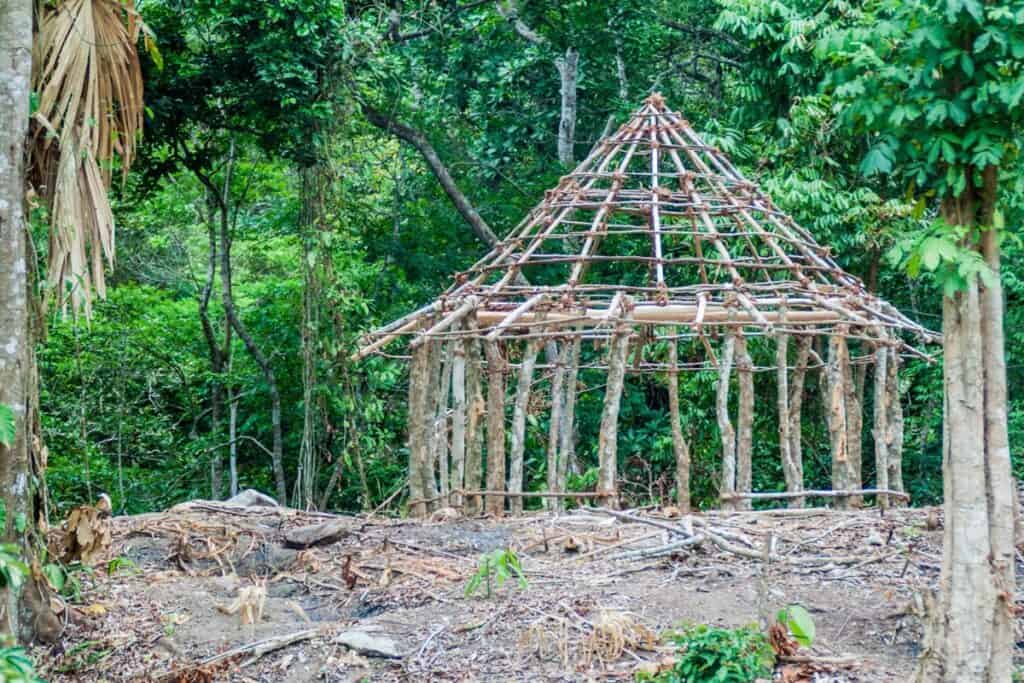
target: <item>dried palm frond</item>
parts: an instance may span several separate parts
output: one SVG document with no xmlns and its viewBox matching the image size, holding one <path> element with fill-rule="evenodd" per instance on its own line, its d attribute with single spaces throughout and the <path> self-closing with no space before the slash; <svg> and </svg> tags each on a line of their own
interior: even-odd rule
<svg viewBox="0 0 1024 683">
<path fill-rule="evenodd" d="M 107 193 L 116 164 L 125 175 L 135 158 L 136 145 L 142 130 L 144 105 L 141 69 L 136 44 L 144 27 L 131 0 L 65 0 L 54 3 L 40 2 L 37 6 L 38 33 L 34 42 L 33 89 L 39 97 L 30 146 L 30 177 L 37 192 L 47 201 L 50 211 L 49 270 L 47 280 L 61 304 L 70 290 L 73 309 L 89 311 L 90 294 L 104 295 L 104 261 L 113 264 L 115 227 Z"/>
</svg>

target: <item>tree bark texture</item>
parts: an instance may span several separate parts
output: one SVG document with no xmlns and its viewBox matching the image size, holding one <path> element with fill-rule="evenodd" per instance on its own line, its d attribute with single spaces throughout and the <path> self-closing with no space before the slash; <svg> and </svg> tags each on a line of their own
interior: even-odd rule
<svg viewBox="0 0 1024 683">
<path fill-rule="evenodd" d="M 897 491 L 905 492 L 902 470 L 902 460 L 904 429 L 904 420 L 899 385 L 899 350 L 891 347 L 887 364 L 887 384 L 888 406 L 889 410 L 886 420 L 888 428 L 887 443 L 888 465 L 889 469 L 888 478 L 890 488 Z M 890 504 L 897 506 L 906 504 L 903 499 L 893 499 Z"/>
<path fill-rule="evenodd" d="M 855 373 L 851 362 L 849 350 L 847 350 L 843 381 L 844 391 L 847 439 L 848 470 L 850 479 L 849 488 L 853 490 L 862 488 L 862 441 L 863 415 L 862 411 L 864 376 L 862 370 L 863 366 L 858 366 Z M 863 507 L 863 496 L 851 496 L 850 505 L 854 507 Z"/>
<path fill-rule="evenodd" d="M 577 77 L 579 54 L 574 48 L 569 47 L 563 57 L 555 59 L 555 64 L 560 76 L 560 83 L 561 105 L 558 138 L 558 156 L 560 163 L 566 166 L 571 166 L 574 162 L 575 131 L 577 115 Z"/>
<path fill-rule="evenodd" d="M 410 496 L 409 514 L 414 517 L 422 517 L 426 515 L 427 509 L 423 471 L 427 463 L 429 446 L 428 423 L 428 407 L 430 399 L 427 393 L 430 368 L 430 345 L 423 345 L 412 351 L 410 366 L 408 410 L 408 447 L 409 455 L 408 476 Z"/>
<path fill-rule="evenodd" d="M 500 342 L 488 342 L 483 343 L 487 360 L 487 473 L 486 482 L 489 491 L 506 491 L 505 412 L 505 358 Z M 486 513 L 499 517 L 504 514 L 505 504 L 505 496 L 490 495 L 485 498 Z"/>
<path fill-rule="evenodd" d="M 512 493 L 521 493 L 523 489 L 523 465 L 526 437 L 526 425 L 529 402 L 532 386 L 534 369 L 539 351 L 539 344 L 535 342 L 527 342 L 524 351 L 518 374 L 516 394 L 514 400 L 510 440 L 510 454 L 508 480 L 508 490 Z M 510 502 L 512 514 L 521 514 L 523 510 L 523 499 L 519 497 L 511 497 Z"/>
<path fill-rule="evenodd" d="M 731 327 L 726 330 L 718 364 L 718 379 L 716 391 L 716 414 L 722 445 L 722 477 L 720 492 L 723 497 L 736 493 L 736 435 L 729 414 L 729 390 L 736 340 Z M 734 499 L 722 499 L 721 509 L 735 509 Z"/>
<path fill-rule="evenodd" d="M 487 411 L 482 388 L 482 366 L 480 342 L 474 339 L 466 341 L 468 348 L 466 363 L 466 389 L 468 405 L 464 483 L 466 490 L 477 491 L 481 489 L 482 480 L 483 432 L 484 417 Z M 478 514 L 482 508 L 481 496 L 467 496 L 464 502 L 464 510 L 467 515 Z"/>
<path fill-rule="evenodd" d="M 581 346 L 581 339 L 578 335 L 572 339 L 571 349 L 566 361 L 563 389 L 564 401 L 560 418 L 559 455 L 557 466 L 557 486 L 559 491 L 566 492 L 568 473 L 573 464 L 575 456 L 575 416 L 576 394 Z M 564 499 L 554 498 L 555 508 L 560 511 L 564 509 Z"/>
<path fill-rule="evenodd" d="M 671 433 L 676 466 L 677 505 L 682 514 L 689 514 L 691 506 L 691 502 L 689 486 L 690 474 L 690 446 L 683 433 L 681 422 L 679 395 L 678 345 L 677 340 L 673 339 L 668 341 L 669 347 L 669 370 L 667 378 Z"/>
<path fill-rule="evenodd" d="M 630 326 L 624 322 L 620 322 L 610 344 L 608 361 L 607 382 L 600 426 L 598 447 L 599 465 L 598 492 L 605 496 L 599 501 L 602 506 L 614 508 L 618 506 L 617 499 L 617 432 L 619 412 L 624 383 L 627 358 L 629 348 Z M 624 308 L 628 308 L 632 302 L 624 302 Z"/>
<path fill-rule="evenodd" d="M 888 449 L 889 435 L 888 420 L 889 408 L 888 403 L 891 398 L 888 391 L 888 371 L 887 367 L 889 352 L 889 347 L 880 344 L 875 351 L 874 396 L 874 424 L 873 435 L 875 447 L 876 489 L 887 489 L 889 485 L 888 476 L 889 472 Z M 884 509 L 889 508 L 889 497 L 881 493 L 878 497 L 878 506 Z"/>
<path fill-rule="evenodd" d="M 796 358 L 788 399 L 789 408 L 788 423 L 789 438 L 790 442 L 789 452 L 793 468 L 792 473 L 792 483 L 796 490 L 803 490 L 802 425 L 802 409 L 807 369 L 813 341 L 813 337 L 809 335 L 801 335 L 798 340 Z M 792 508 L 804 508 L 805 498 L 793 498 L 788 505 Z"/>
<path fill-rule="evenodd" d="M 464 486 L 466 446 L 466 423 L 467 413 L 466 390 L 466 347 L 470 342 L 463 340 L 453 340 L 452 376 L 452 400 L 453 406 L 451 456 L 451 496 L 448 504 L 458 507 L 462 505 L 463 500 L 461 492 Z"/>
<path fill-rule="evenodd" d="M 755 399 L 752 368 L 753 364 L 749 353 L 745 336 L 740 332 L 736 339 L 736 364 L 738 384 L 738 402 L 736 447 L 737 469 L 737 492 L 742 493 L 750 493 L 752 488 L 752 463 L 754 404 Z M 749 509 L 753 506 L 748 498 L 736 501 L 735 506 L 739 509 Z"/>
<path fill-rule="evenodd" d="M 432 458 L 437 464 L 437 474 L 440 500 L 439 507 L 447 504 L 450 496 L 449 439 L 448 408 L 453 374 L 453 351 L 457 341 L 444 342 L 442 353 L 440 373 L 440 383 L 436 400 L 434 424 L 435 433 L 433 446 L 434 452 Z"/>
<path fill-rule="evenodd" d="M 850 490 L 853 476 L 848 449 L 847 407 L 845 381 L 849 376 L 848 368 L 849 364 L 848 350 L 845 339 L 841 333 L 829 337 L 828 362 L 826 369 L 826 420 L 830 436 L 832 475 L 832 486 L 834 490 Z M 847 509 L 850 503 L 849 498 L 844 496 L 837 499 L 837 509 Z"/>
<path fill-rule="evenodd" d="M 8 0 L 0 5 L 0 403 L 10 409 L 14 419 L 14 438 L 8 446 L 0 444 L 0 483 L 6 514 L 2 540 L 18 544 L 30 565 L 39 555 L 31 539 L 36 535 L 38 518 L 36 481 L 42 481 L 45 463 L 39 461 L 34 442 L 36 377 L 30 312 L 27 225 L 24 209 L 25 187 L 24 148 L 28 128 L 32 58 L 33 3 L 28 0 Z M 45 581 L 37 581 L 30 573 L 20 591 L 6 589 L 0 605 L 0 629 L 26 642 L 36 634 L 41 619 L 56 619 L 48 608 L 49 598 Z M 19 518 L 27 521 L 25 529 L 19 532 L 15 524 Z"/>
<path fill-rule="evenodd" d="M 569 341 L 563 341 L 558 353 L 556 363 L 552 373 L 551 388 L 551 405 L 549 413 L 549 427 L 547 457 L 547 487 L 549 492 L 560 492 L 558 475 L 559 469 L 559 456 L 562 419 L 565 403 L 564 387 L 566 370 L 571 351 Z M 557 498 L 551 498 L 544 501 L 545 505 L 550 509 L 558 510 Z"/>
<path fill-rule="evenodd" d="M 436 472 L 437 439 L 436 406 L 440 387 L 442 342 L 435 340 L 430 340 L 425 344 L 429 349 L 429 366 L 426 391 L 427 401 L 425 410 L 427 447 L 425 464 L 421 471 L 425 496 L 429 501 L 426 506 L 428 512 L 433 511 L 439 505 Z"/>
</svg>

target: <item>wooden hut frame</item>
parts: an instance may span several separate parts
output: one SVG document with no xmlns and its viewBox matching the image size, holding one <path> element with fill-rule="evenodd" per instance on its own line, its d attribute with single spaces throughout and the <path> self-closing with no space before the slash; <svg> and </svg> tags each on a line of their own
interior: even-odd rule
<svg viewBox="0 0 1024 683">
<path fill-rule="evenodd" d="M 929 358 L 905 339 L 931 344 L 939 338 L 867 290 L 860 280 L 842 270 L 825 248 L 738 171 L 723 153 L 703 141 L 683 117 L 667 108 L 661 96 L 655 93 L 613 134 L 602 140 L 505 238 L 468 270 L 436 301 L 368 335 L 354 359 L 365 358 L 404 338 L 411 354 L 409 438 L 411 511 L 419 515 L 440 504 L 462 505 L 467 512 L 486 511 L 502 515 L 510 498 L 513 512 L 522 510 L 522 497 L 543 497 L 557 510 L 565 497 L 593 497 L 613 506 L 617 498 L 616 423 L 625 375 L 640 372 L 664 373 L 673 383 L 681 371 L 712 370 L 718 372 L 717 418 L 723 438 L 722 505 L 734 507 L 774 495 L 801 506 L 806 496 L 823 493 L 803 490 L 800 435 L 801 405 L 806 373 L 822 367 L 835 468 L 832 494 L 843 506 L 881 489 L 880 505 L 905 498 L 898 466 L 902 426 L 896 370 L 899 354 Z M 609 373 L 598 444 L 599 490 L 574 495 L 565 491 L 566 473 L 573 451 L 573 409 L 578 371 L 599 367 Z M 754 376 L 765 369 L 776 373 L 780 450 L 787 492 L 755 494 L 749 490 Z M 524 416 L 539 396 L 535 382 L 548 381 L 551 389 L 546 492 L 523 492 Z M 851 364 L 877 363 L 873 396 L 878 489 L 861 489 L 859 444 L 861 403 L 851 385 Z M 774 339 L 776 352 L 768 365 L 755 365 L 746 348 L 757 337 Z M 703 360 L 680 362 L 676 346 L 682 340 L 698 340 L 705 353 Z M 673 427 L 677 469 L 689 464 L 689 446 Z M 731 377 L 736 377 L 740 398 L 735 423 L 729 414 Z M 644 348 L 663 341 L 672 349 L 664 360 L 644 354 Z M 827 339 L 828 359 L 811 348 L 814 337 Z M 511 405 L 511 442 L 506 449 L 506 405 Z M 581 344 L 601 347 L 581 364 Z M 689 493 L 679 492 L 680 505 L 689 507 Z M 852 358 L 850 347 L 867 352 Z M 437 492 L 435 470 L 444 482 Z"/>
</svg>

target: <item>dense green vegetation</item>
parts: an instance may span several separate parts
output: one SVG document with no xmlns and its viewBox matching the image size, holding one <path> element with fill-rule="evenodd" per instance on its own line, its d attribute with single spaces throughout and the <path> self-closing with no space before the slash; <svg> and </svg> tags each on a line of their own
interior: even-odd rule
<svg viewBox="0 0 1024 683">
<path fill-rule="evenodd" d="M 935 191 L 947 180 L 919 174 L 920 167 L 978 153 L 979 141 L 941 137 L 941 129 L 963 124 L 959 108 L 893 99 L 884 109 L 866 111 L 858 96 L 880 84 L 840 71 L 864 58 L 865 29 L 875 30 L 885 4 L 796 0 L 591 1 L 520 3 L 518 16 L 541 40 L 530 43 L 488 2 L 397 3 L 394 12 L 373 3 L 162 0 L 141 5 L 161 52 L 145 57 L 147 115 L 142 157 L 116 197 L 118 264 L 90 320 L 53 317 L 41 355 L 42 406 L 52 499 L 62 509 L 107 491 L 118 511 L 136 512 L 227 492 L 226 474 L 211 493 L 213 460 L 226 466 L 231 439 L 227 405 L 236 402 L 239 485 L 274 492 L 272 388 L 280 394 L 283 467 L 290 497 L 305 449 L 315 453 L 314 503 L 351 511 L 382 504 L 403 481 L 406 386 L 405 363 L 384 358 L 349 361 L 361 333 L 425 303 L 486 249 L 442 189 L 418 150 L 372 123 L 374 111 L 412 128 L 428 141 L 478 212 L 500 237 L 568 170 L 558 161 L 559 77 L 554 61 L 570 47 L 579 52 L 579 104 L 574 157 L 581 160 L 611 120 L 617 125 L 650 91 L 657 90 L 836 255 L 841 264 L 902 310 L 932 329 L 941 327 L 941 287 L 950 280 L 949 237 L 936 227 Z M 664 380 L 647 376 L 629 380 L 622 410 L 619 451 L 626 495 L 638 501 L 671 494 L 673 462 Z M 910 360 L 904 369 L 905 478 L 916 503 L 941 499 L 942 366 Z M 683 414 L 693 448 L 693 495 L 699 505 L 714 502 L 719 455 L 712 373 L 693 373 L 681 379 Z M 1024 436 L 1024 335 L 1022 246 L 1008 238 L 1003 243 L 1011 445 Z M 593 486 L 597 427 L 602 375 L 583 371 L 581 380 L 578 489 Z M 815 374 L 803 411 L 807 486 L 828 487 L 828 442 Z M 774 413 L 767 408 L 755 422 L 754 489 L 783 489 Z M 1012 227 L 1024 220 L 1024 181 L 1015 158 L 1002 158 L 1003 222 Z M 222 292 L 224 234 L 230 234 L 233 308 L 272 372 L 274 384 L 237 329 L 230 333 Z M 539 409 L 528 425 L 527 486 L 542 487 L 547 412 Z M 941 140 L 934 155 L 910 142 L 914 130 Z M 772 378 L 758 376 L 760 405 L 774 404 Z M 870 421 L 865 421 L 865 454 L 871 454 Z M 874 475 L 866 455 L 865 482 Z"/>
</svg>

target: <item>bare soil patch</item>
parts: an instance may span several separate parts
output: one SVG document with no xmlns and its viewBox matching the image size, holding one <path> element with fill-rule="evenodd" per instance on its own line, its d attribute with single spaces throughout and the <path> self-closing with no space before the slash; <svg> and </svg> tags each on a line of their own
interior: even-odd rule
<svg viewBox="0 0 1024 683">
<path fill-rule="evenodd" d="M 760 613 L 798 602 L 813 614 L 819 635 L 812 650 L 800 652 L 822 666 L 791 665 L 776 675 L 782 681 L 906 681 L 912 671 L 920 636 L 913 595 L 936 584 L 941 558 L 942 527 L 930 529 L 940 511 L 924 509 L 842 512 L 818 508 L 797 513 L 704 513 L 681 520 L 662 510 L 631 511 L 629 520 L 589 511 L 498 520 L 457 518 L 433 523 L 360 516 L 345 517 L 194 501 L 163 513 L 115 518 L 109 559 L 125 556 L 135 566 L 108 574 L 106 562 L 82 579 L 82 596 L 69 607 L 67 629 L 57 645 L 35 649 L 48 681 L 429 681 L 570 681 L 633 680 L 639 667 L 671 654 L 665 646 L 638 638 L 608 649 L 598 636 L 601 625 L 617 620 L 656 634 L 685 622 L 735 626 L 756 622 Z M 482 553 L 510 547 L 518 553 L 529 585 L 524 591 L 510 581 L 487 597 L 463 595 Z M 310 538 L 306 527 L 325 523 L 332 535 L 319 545 L 301 548 Z M 767 569 L 761 557 L 768 537 L 775 539 Z M 231 654 L 233 648 L 262 642 L 255 651 Z M 682 547 L 665 547 L 699 535 L 704 537 Z"/>
</svg>

